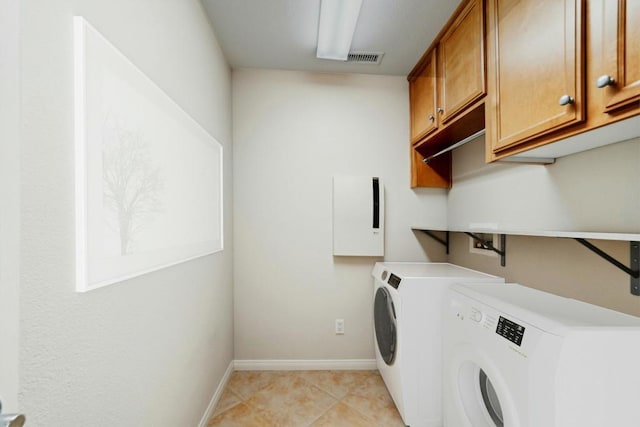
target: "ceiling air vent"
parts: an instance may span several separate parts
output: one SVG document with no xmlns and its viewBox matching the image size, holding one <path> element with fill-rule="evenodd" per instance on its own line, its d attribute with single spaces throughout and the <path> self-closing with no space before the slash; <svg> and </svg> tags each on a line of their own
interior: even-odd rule
<svg viewBox="0 0 640 427">
<path fill-rule="evenodd" d="M 381 61 L 384 54 L 383 52 L 350 52 L 348 55 L 347 62 L 354 63 L 372 64 L 379 65 Z"/>
</svg>

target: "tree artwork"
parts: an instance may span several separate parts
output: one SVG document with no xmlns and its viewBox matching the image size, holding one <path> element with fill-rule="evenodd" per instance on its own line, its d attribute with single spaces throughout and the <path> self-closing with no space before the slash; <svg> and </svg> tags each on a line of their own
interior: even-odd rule
<svg viewBox="0 0 640 427">
<path fill-rule="evenodd" d="M 109 225 L 119 233 L 121 255 L 126 255 L 133 251 L 135 239 L 145 224 L 153 218 L 154 214 L 162 211 L 162 181 L 159 167 L 154 167 L 149 145 L 140 131 L 129 129 L 121 123 L 115 120 L 110 120 L 105 123 L 103 135 L 103 144 L 102 155 L 103 163 L 104 205 L 113 212 L 116 220 Z"/>
</svg>

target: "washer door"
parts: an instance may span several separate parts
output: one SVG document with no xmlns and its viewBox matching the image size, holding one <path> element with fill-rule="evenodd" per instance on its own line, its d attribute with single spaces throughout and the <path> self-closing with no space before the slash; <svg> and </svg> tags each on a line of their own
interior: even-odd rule
<svg viewBox="0 0 640 427">
<path fill-rule="evenodd" d="M 374 302 L 374 322 L 375 332 L 379 353 L 387 365 L 391 365 L 395 359 L 397 336 L 395 308 L 393 304 L 392 297 L 389 291 L 383 287 L 377 289 Z"/>
<path fill-rule="evenodd" d="M 467 417 L 473 426 L 492 427 L 504 427 L 503 405 L 491 379 L 481 367 L 472 362 L 468 361 L 461 366 L 459 373 L 458 384 L 462 403 Z"/>
<path fill-rule="evenodd" d="M 478 377 L 481 395 L 484 406 L 490 417 L 497 427 L 503 427 L 504 423 L 502 409 L 498 396 L 490 379 L 482 369 L 479 369 Z"/>
</svg>

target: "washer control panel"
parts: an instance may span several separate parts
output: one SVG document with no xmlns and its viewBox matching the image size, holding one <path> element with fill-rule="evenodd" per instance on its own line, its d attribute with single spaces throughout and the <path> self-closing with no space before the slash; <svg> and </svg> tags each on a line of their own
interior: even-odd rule
<svg viewBox="0 0 640 427">
<path fill-rule="evenodd" d="M 471 309 L 469 317 L 473 321 L 478 323 L 482 321 L 483 317 L 483 315 L 482 311 L 474 307 L 471 307 Z"/>
<path fill-rule="evenodd" d="M 518 324 L 501 316 L 500 316 L 497 324 L 496 333 L 519 346 L 521 345 L 522 341 L 524 335 L 525 327 Z"/>
<path fill-rule="evenodd" d="M 388 284 L 396 289 L 398 289 L 399 286 L 401 282 L 401 278 L 391 273 L 387 282 Z"/>
</svg>

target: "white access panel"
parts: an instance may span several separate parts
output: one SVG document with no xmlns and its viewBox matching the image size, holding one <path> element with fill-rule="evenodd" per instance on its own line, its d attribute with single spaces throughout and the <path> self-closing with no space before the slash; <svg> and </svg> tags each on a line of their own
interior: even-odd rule
<svg viewBox="0 0 640 427">
<path fill-rule="evenodd" d="M 384 187 L 381 179 L 373 177 L 334 176 L 333 181 L 333 255 L 344 256 L 384 256 Z"/>
</svg>

